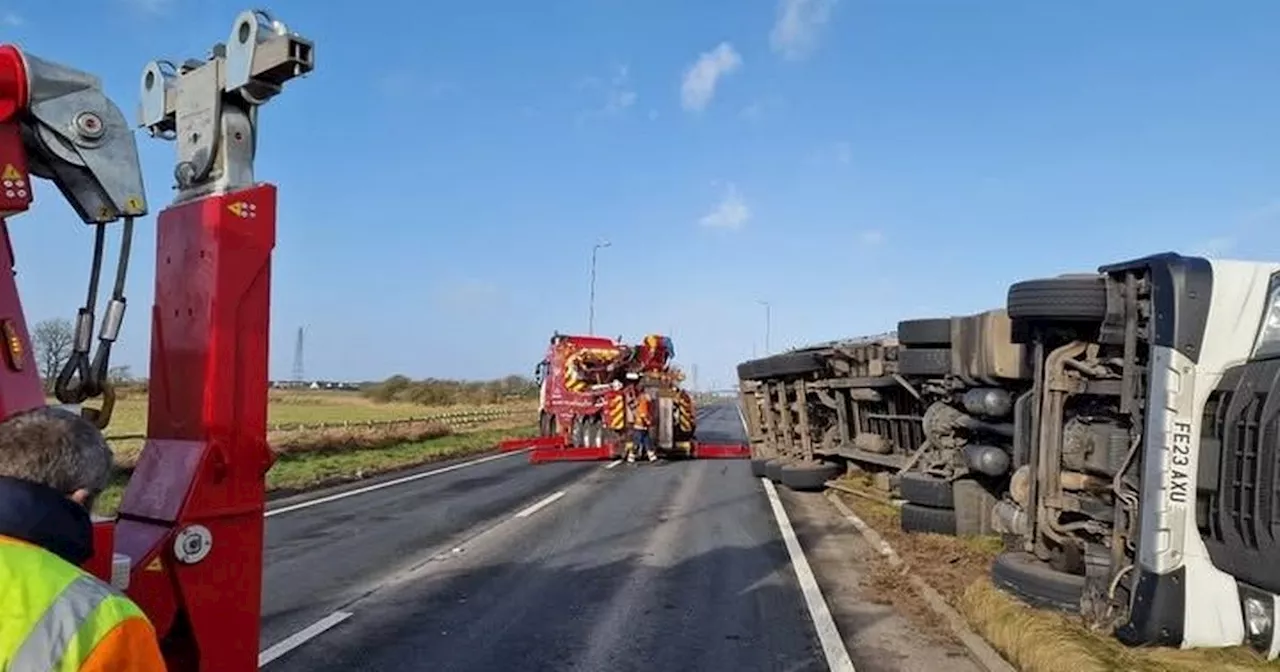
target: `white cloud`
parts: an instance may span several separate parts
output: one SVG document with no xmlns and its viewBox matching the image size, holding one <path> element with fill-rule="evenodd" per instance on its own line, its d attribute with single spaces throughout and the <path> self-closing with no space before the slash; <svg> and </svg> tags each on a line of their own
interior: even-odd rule
<svg viewBox="0 0 1280 672">
<path fill-rule="evenodd" d="M 579 122 L 592 115 L 614 115 L 622 113 L 635 105 L 638 101 L 638 94 L 631 85 L 629 78 L 629 66 L 625 65 L 615 66 L 613 75 L 606 81 L 594 76 L 585 78 L 579 83 L 579 87 L 590 90 L 603 98 L 603 102 L 593 109 L 582 112 L 578 116 Z"/>
<path fill-rule="evenodd" d="M 682 105 L 686 110 L 701 111 L 709 104 L 714 96 L 719 79 L 741 68 L 742 62 L 741 57 L 728 42 L 723 42 L 712 50 L 701 54 L 695 63 L 685 71 L 681 88 Z"/>
<path fill-rule="evenodd" d="M 777 18 L 770 34 L 770 43 L 773 50 L 789 60 L 800 60 L 810 54 L 816 47 L 820 30 L 828 21 L 837 0 L 779 0 Z"/>
<path fill-rule="evenodd" d="M 0 23 L 10 27 L 19 27 L 25 24 L 23 17 L 15 12 L 11 11 L 5 11 L 0 14 Z"/>
<path fill-rule="evenodd" d="M 885 238 L 885 234 L 879 230 L 864 230 L 859 235 L 859 239 L 865 246 L 877 246 L 884 242 Z"/>
<path fill-rule="evenodd" d="M 726 229 L 738 229 L 750 219 L 751 213 L 749 208 L 734 184 L 728 183 L 721 200 L 714 210 L 703 216 L 699 221 L 702 226 Z"/>
</svg>

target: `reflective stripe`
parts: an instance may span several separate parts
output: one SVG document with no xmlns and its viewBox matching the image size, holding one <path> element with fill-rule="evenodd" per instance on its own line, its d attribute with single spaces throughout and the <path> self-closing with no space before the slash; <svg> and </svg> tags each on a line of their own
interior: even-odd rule
<svg viewBox="0 0 1280 672">
<path fill-rule="evenodd" d="M 13 656 L 10 672 L 43 672 L 57 668 L 65 652 L 96 608 L 113 594 L 112 588 L 92 577 L 83 576 L 76 579 L 63 590 L 44 613 Z"/>
</svg>

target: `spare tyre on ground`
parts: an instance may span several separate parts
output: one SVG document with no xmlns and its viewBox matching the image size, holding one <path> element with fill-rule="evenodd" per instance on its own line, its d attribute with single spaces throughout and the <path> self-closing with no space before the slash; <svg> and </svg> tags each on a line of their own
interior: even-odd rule
<svg viewBox="0 0 1280 672">
<path fill-rule="evenodd" d="M 825 484 L 829 481 L 840 476 L 843 470 L 841 465 L 829 462 L 807 461 L 798 461 L 784 465 L 780 472 L 782 484 L 795 491 L 820 491 L 825 489 Z"/>
</svg>

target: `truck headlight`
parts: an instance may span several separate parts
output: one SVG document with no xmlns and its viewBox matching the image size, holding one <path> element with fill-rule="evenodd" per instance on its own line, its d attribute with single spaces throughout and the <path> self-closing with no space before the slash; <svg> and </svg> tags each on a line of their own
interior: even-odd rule
<svg viewBox="0 0 1280 672">
<path fill-rule="evenodd" d="M 1255 358 L 1280 355 L 1280 286 L 1273 281 L 1272 287 L 1269 292 L 1263 317 L 1255 343 L 1253 354 Z"/>
</svg>

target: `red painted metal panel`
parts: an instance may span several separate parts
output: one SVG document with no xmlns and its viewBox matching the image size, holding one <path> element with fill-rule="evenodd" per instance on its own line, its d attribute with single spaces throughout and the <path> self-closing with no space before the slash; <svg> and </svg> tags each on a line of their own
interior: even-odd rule
<svg viewBox="0 0 1280 672">
<path fill-rule="evenodd" d="M 530 452 L 530 464 L 564 461 L 594 461 L 616 459 L 616 448 L 612 444 L 598 447 L 546 448 L 537 448 Z"/>
<path fill-rule="evenodd" d="M 544 448 L 563 447 L 566 439 L 562 436 L 558 436 L 540 437 L 530 437 L 511 439 L 500 442 L 498 446 L 499 451 L 504 452 L 510 452 L 532 448 Z"/>
<path fill-rule="evenodd" d="M 130 592 L 161 628 L 170 670 L 256 670 L 261 597 L 265 492 L 264 475 L 274 460 L 267 444 L 267 372 L 271 255 L 275 244 L 276 188 L 267 184 L 228 194 L 210 196 L 163 210 L 158 217 L 155 301 L 152 313 L 152 349 L 147 442 L 121 504 L 117 526 L 117 551 L 128 555 L 134 563 Z M 172 548 L 175 535 L 194 523 L 208 528 L 212 542 L 206 557 L 189 565 L 180 561 Z"/>
</svg>

